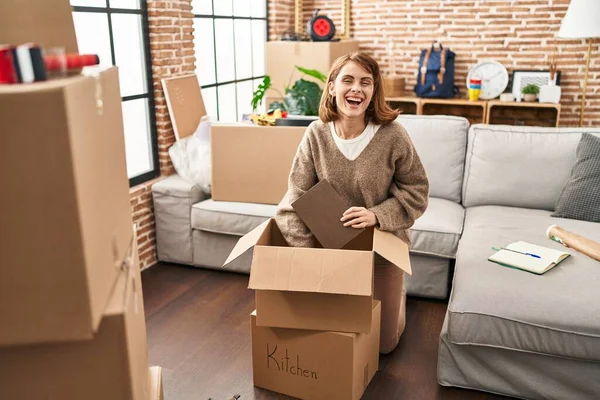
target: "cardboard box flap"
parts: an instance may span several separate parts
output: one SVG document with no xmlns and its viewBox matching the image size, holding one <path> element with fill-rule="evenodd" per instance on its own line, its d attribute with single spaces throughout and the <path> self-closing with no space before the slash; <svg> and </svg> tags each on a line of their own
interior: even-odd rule
<svg viewBox="0 0 600 400">
<path fill-rule="evenodd" d="M 315 185 L 293 203 L 292 206 L 297 214 L 323 246 L 324 248 L 339 249 L 362 233 L 365 229 L 358 229 L 350 227 L 345 227 L 340 220 L 345 212 L 349 207 L 325 178 Z"/>
<path fill-rule="evenodd" d="M 197 75 L 188 75 L 183 77 L 167 78 L 161 80 L 172 124 L 176 139 L 179 140 L 193 135 L 196 131 L 200 123 L 202 116 L 207 115 L 206 109 L 204 104 Z"/>
<path fill-rule="evenodd" d="M 373 238 L 373 250 L 380 255 L 410 275 L 412 275 L 412 271 L 409 256 L 409 249 L 407 244 L 391 233 L 374 229 Z"/>
<path fill-rule="evenodd" d="M 273 220 L 269 219 L 239 239 L 232 251 L 223 265 L 224 266 L 232 262 L 258 243 L 261 239 L 265 240 L 268 235 L 269 231 L 271 227 L 275 222 Z"/>
<path fill-rule="evenodd" d="M 269 290 L 324 293 L 363 296 L 371 296 L 373 292 L 373 253 L 369 251 L 325 250 L 321 249 L 257 246 L 254 250 L 253 262 L 250 275 L 249 288 L 257 290 Z"/>
</svg>

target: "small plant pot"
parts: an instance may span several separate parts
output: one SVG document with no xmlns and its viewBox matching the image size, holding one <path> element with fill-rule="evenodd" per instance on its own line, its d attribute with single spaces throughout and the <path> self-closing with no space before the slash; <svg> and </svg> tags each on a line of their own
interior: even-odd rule
<svg viewBox="0 0 600 400">
<path fill-rule="evenodd" d="M 535 94 L 524 94 L 523 97 L 523 101 L 528 102 L 535 102 L 537 99 L 537 95 Z"/>
</svg>

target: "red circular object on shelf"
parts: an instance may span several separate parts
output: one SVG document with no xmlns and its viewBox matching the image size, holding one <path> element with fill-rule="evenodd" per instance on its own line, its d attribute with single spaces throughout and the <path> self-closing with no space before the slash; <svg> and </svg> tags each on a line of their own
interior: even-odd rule
<svg viewBox="0 0 600 400">
<path fill-rule="evenodd" d="M 331 31 L 331 26 L 327 21 L 323 19 L 320 19 L 314 22 L 316 23 L 313 25 L 313 29 L 316 34 L 320 36 L 324 36 L 328 35 Z"/>
</svg>

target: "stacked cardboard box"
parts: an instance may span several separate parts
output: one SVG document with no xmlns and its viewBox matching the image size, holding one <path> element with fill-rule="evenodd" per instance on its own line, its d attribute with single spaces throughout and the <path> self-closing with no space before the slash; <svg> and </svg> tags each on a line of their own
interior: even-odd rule
<svg viewBox="0 0 600 400">
<path fill-rule="evenodd" d="M 239 240 L 226 263 L 253 249 L 253 256 L 249 286 L 256 291 L 256 310 L 251 316 L 253 372 L 255 386 L 305 399 L 360 399 L 378 368 L 381 309 L 381 303 L 373 299 L 374 254 L 379 254 L 405 271 L 411 273 L 407 244 L 389 233 L 371 229 L 341 234 L 347 239 L 339 241 L 331 235 L 339 235 L 340 229 L 336 224 L 346 207 L 325 180 L 306 193 L 295 209 L 319 241 L 317 248 L 293 248 L 288 246 L 274 220 L 269 220 Z M 340 249 L 323 248 L 322 243 L 338 242 Z M 327 224 L 313 223 L 321 220 L 331 221 Z M 332 210 L 332 204 L 337 204 L 337 210 Z"/>
<path fill-rule="evenodd" d="M 79 76 L 28 85 L 0 85 L 0 107 L 5 141 L 0 159 L 0 183 L 3 193 L 3 206 L 0 210 L 0 321 L 0 398 L 13 400 L 50 398 L 146 400 L 150 398 L 150 371 L 148 367 L 145 322 L 136 236 L 132 223 L 125 157 L 122 110 L 117 68 L 88 68 Z"/>
<path fill-rule="evenodd" d="M 0 114 L 3 142 L 0 157 L 0 186 L 2 193 L 0 216 L 0 399 L 103 399 L 142 400 L 162 398 L 160 368 L 148 369 L 145 322 L 136 236 L 132 223 L 125 155 L 122 108 L 117 68 L 87 68 L 81 75 L 26 85 L 0 85 Z M 46 47 L 63 46 L 70 52 L 77 52 L 70 7 L 68 0 L 50 0 L 32 3 L 10 0 L 0 16 L 0 36 L 11 43 L 33 41 Z"/>
</svg>

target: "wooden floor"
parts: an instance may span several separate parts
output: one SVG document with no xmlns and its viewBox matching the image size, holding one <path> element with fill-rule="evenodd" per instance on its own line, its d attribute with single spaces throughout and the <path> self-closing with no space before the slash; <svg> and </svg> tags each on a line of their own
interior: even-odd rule
<svg viewBox="0 0 600 400">
<path fill-rule="evenodd" d="M 162 366 L 166 400 L 225 400 L 236 394 L 242 395 L 240 400 L 261 399 L 285 399 L 289 397 L 253 387 L 252 378 L 249 314 L 254 308 L 253 292 L 247 289 L 248 276 L 244 275 L 165 264 L 159 264 L 142 272 L 150 364 Z M 396 351 L 380 358 L 380 368 L 362 399 L 454 399 L 466 400 L 501 399 L 505 398 L 480 392 L 440 387 L 436 380 L 437 345 L 447 303 L 410 297 L 407 302 L 407 326 Z"/>
</svg>

